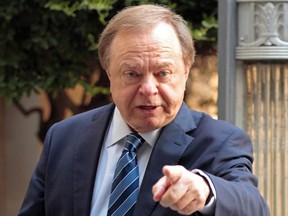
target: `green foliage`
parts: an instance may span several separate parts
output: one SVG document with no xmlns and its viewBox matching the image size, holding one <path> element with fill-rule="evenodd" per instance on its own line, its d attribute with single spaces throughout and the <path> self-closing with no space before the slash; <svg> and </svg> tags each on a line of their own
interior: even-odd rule
<svg viewBox="0 0 288 216">
<path fill-rule="evenodd" d="M 67 4 L 52 2 L 27 0 L 17 1 L 13 1 L 1 2 L 0 11 L 0 18 L 1 32 L 3 32 L 0 36 L 0 94 L 11 99 L 20 99 L 24 93 L 29 94 L 33 91 L 37 92 L 40 88 L 48 92 L 57 94 L 59 90 L 75 86 L 81 80 L 85 80 L 91 71 L 87 65 L 88 60 L 93 61 L 97 61 L 96 43 L 97 38 L 104 26 L 103 22 L 108 13 L 104 11 L 112 7 L 113 1 L 102 1 L 102 4 L 95 4 L 92 0 L 90 6 L 86 0 L 76 11 L 76 3 L 68 7 Z"/>
<path fill-rule="evenodd" d="M 194 40 L 203 41 L 211 41 L 215 42 L 216 40 L 215 34 L 209 34 L 210 32 L 218 28 L 218 26 L 217 21 L 215 17 L 211 15 L 209 16 L 205 14 L 203 14 L 203 20 L 201 23 L 202 26 L 201 26 L 193 31 L 193 36 Z"/>
<path fill-rule="evenodd" d="M 93 86 L 89 80 L 92 72 L 96 68 L 91 68 L 91 62 L 94 62 L 93 67 L 97 66 L 97 40 L 107 21 L 121 9 L 126 6 L 131 5 L 154 3 L 166 5 L 172 8 L 183 16 L 191 26 L 194 38 L 200 42 L 196 44 L 207 43 L 212 47 L 216 42 L 216 35 L 217 23 L 216 18 L 217 4 L 217 0 L 205 0 L 199 1 L 181 0 L 177 1 L 165 0 L 160 1 L 138 0 L 128 0 L 122 1 L 108 0 L 0 0 L 0 96 L 4 96 L 8 100 L 19 100 L 24 94 L 28 95 L 33 92 L 37 92 L 41 89 L 50 94 L 55 95 L 64 89 L 73 87 L 77 84 L 83 85 L 86 90 L 92 94 L 107 93 L 107 89 L 102 86 Z"/>
<path fill-rule="evenodd" d="M 81 11 L 86 11 L 84 10 L 93 11 L 93 10 L 97 11 L 99 18 L 98 18 L 101 23 L 104 24 L 106 23 L 105 18 L 109 15 L 109 11 L 113 8 L 112 5 L 117 1 L 115 0 L 86 0 L 71 2 L 67 1 L 55 0 L 49 0 L 45 5 L 45 7 L 50 9 L 51 10 L 61 11 L 65 13 L 67 16 L 71 16 L 76 17 L 76 12 Z"/>
</svg>

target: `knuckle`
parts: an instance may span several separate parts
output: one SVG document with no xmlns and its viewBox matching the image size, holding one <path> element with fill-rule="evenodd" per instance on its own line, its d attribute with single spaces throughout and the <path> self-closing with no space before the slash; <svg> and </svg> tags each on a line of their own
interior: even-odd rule
<svg viewBox="0 0 288 216">
<path fill-rule="evenodd" d="M 194 211 L 194 209 L 190 207 L 186 207 L 186 208 L 180 210 L 177 212 L 183 215 L 189 215 L 193 213 Z"/>
<path fill-rule="evenodd" d="M 179 197 L 177 191 L 177 189 L 175 188 L 171 188 L 170 192 L 168 196 L 169 200 L 171 200 L 172 203 L 176 203 L 178 201 Z"/>
<path fill-rule="evenodd" d="M 185 206 L 185 204 L 184 206 L 182 202 L 178 202 L 176 203 L 170 207 L 172 208 L 170 209 L 176 210 L 174 211 L 179 211 L 183 209 Z"/>
</svg>

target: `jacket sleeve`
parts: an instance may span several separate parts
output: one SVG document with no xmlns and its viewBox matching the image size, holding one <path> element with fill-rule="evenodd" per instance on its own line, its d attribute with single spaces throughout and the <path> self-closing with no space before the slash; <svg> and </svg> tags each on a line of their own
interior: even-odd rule
<svg viewBox="0 0 288 216">
<path fill-rule="evenodd" d="M 207 173 L 207 174 L 213 183 L 216 191 L 216 197 L 215 216 L 231 215 L 238 216 L 248 215 L 259 216 L 266 216 L 270 215 L 268 206 L 261 195 L 257 187 L 258 183 L 256 176 L 253 175 L 252 171 L 253 153 L 252 144 L 247 134 L 240 129 L 236 129 L 228 136 L 218 152 L 212 164 L 212 168 L 211 173 Z"/>
</svg>

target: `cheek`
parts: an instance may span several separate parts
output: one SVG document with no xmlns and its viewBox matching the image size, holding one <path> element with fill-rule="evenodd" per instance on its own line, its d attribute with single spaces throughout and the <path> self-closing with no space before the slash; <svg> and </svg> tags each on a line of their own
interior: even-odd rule
<svg viewBox="0 0 288 216">
<path fill-rule="evenodd" d="M 111 77 L 110 78 L 110 90 L 113 97 L 115 97 L 122 94 L 123 90 L 125 89 L 124 87 L 126 86 L 122 84 L 120 77 L 113 76 Z"/>
<path fill-rule="evenodd" d="M 181 105 L 184 98 L 185 84 L 186 86 L 185 80 L 175 79 L 170 82 L 169 84 L 161 86 L 161 88 L 159 91 L 161 95 L 162 98 L 170 109 L 178 108 L 179 106 L 180 105 Z"/>
<path fill-rule="evenodd" d="M 175 109 L 173 108 L 180 106 L 178 105 L 182 103 L 184 96 L 184 91 L 182 86 L 172 85 L 173 86 L 169 85 L 170 86 L 161 86 L 163 87 L 159 90 L 161 97 L 165 103 L 170 109 Z"/>
<path fill-rule="evenodd" d="M 135 95 L 137 91 L 136 89 L 130 86 L 118 84 L 112 82 L 110 85 L 110 89 L 112 96 L 113 100 L 117 105 L 118 106 L 129 106 L 135 97 Z"/>
<path fill-rule="evenodd" d="M 186 83 L 186 79 L 183 77 L 175 77 L 173 80 L 172 78 L 168 84 L 164 86 L 166 92 L 169 92 L 169 95 L 174 95 L 174 97 L 178 97 L 184 94 Z"/>
</svg>

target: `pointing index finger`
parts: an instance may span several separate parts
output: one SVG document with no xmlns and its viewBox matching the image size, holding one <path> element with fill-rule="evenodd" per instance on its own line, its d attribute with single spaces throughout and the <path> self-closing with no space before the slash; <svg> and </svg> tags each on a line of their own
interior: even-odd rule
<svg viewBox="0 0 288 216">
<path fill-rule="evenodd" d="M 163 167 L 163 173 L 168 179 L 171 185 L 175 183 L 180 179 L 182 175 L 182 171 L 180 166 L 168 166 L 168 165 Z"/>
</svg>

